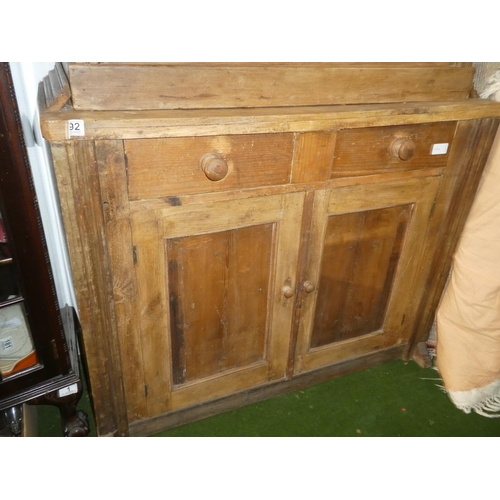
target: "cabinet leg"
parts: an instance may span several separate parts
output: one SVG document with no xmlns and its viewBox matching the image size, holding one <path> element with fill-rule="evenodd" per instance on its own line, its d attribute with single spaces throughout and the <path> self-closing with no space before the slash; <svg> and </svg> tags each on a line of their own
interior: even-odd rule
<svg viewBox="0 0 500 500">
<path fill-rule="evenodd" d="M 90 431 L 88 419 L 88 415 L 84 412 L 76 408 L 82 394 L 82 386 L 80 381 L 76 384 L 78 389 L 76 393 L 61 396 L 60 391 L 56 391 L 49 393 L 30 402 L 30 404 L 45 404 L 57 406 L 60 412 L 63 426 L 63 432 L 65 437 L 87 437 Z"/>
</svg>

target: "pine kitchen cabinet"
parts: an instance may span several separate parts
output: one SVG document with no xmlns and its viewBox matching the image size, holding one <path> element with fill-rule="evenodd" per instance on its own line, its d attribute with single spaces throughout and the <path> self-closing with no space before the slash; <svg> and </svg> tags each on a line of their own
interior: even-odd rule
<svg viewBox="0 0 500 500">
<path fill-rule="evenodd" d="M 468 97 L 472 87 L 473 68 L 462 63 L 418 64 L 109 64 L 68 64 L 69 83 L 62 78 L 54 92 L 53 75 L 41 86 L 41 129 L 50 143 L 71 258 L 97 427 L 99 435 L 145 435 L 393 359 L 409 359 L 420 341 L 425 340 L 450 267 L 451 260 L 498 126 L 499 104 Z"/>
</svg>

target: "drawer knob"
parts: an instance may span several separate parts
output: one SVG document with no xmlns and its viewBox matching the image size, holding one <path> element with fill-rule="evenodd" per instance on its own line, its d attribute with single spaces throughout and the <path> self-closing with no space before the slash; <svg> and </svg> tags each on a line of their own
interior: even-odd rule
<svg viewBox="0 0 500 500">
<path fill-rule="evenodd" d="M 284 286 L 282 289 L 284 296 L 286 299 L 293 297 L 294 293 L 294 290 L 289 286 Z"/>
<path fill-rule="evenodd" d="M 315 289 L 315 284 L 310 281 L 305 281 L 303 285 L 304 289 L 305 289 L 306 293 L 312 293 Z"/>
<path fill-rule="evenodd" d="M 222 157 L 215 153 L 208 153 L 202 157 L 200 161 L 200 165 L 202 170 L 205 174 L 208 179 L 212 181 L 219 181 L 226 177 L 228 170 L 228 166 L 226 161 Z"/>
<path fill-rule="evenodd" d="M 415 154 L 416 146 L 413 140 L 407 137 L 402 137 L 394 140 L 391 146 L 391 152 L 393 156 L 397 156 L 403 161 L 407 161 L 411 159 Z"/>
</svg>

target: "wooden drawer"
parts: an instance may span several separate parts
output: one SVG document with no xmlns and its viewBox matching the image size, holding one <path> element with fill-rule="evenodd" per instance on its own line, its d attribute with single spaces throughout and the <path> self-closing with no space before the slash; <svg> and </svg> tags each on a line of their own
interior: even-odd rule
<svg viewBox="0 0 500 500">
<path fill-rule="evenodd" d="M 133 200 L 237 189 L 241 189 L 284 184 L 290 182 L 290 178 L 293 148 L 293 134 L 260 134 L 256 135 L 194 137 L 129 140 L 124 141 L 128 168 L 129 198 Z"/>
<path fill-rule="evenodd" d="M 343 130 L 340 130 L 337 135 L 331 178 L 355 175 L 362 175 L 382 173 L 398 170 L 407 170 L 425 168 L 436 168 L 445 167 L 449 157 L 457 122 L 436 123 Z"/>
</svg>

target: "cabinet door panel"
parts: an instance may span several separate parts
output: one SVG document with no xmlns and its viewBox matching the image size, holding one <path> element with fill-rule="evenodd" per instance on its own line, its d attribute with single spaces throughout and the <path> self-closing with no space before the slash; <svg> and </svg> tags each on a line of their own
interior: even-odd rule
<svg viewBox="0 0 500 500">
<path fill-rule="evenodd" d="M 420 262 L 428 224 L 439 181 L 437 177 L 380 183 L 376 185 L 349 186 L 332 190 L 317 191 L 315 199 L 309 253 L 307 259 L 307 280 L 317 284 L 313 293 L 302 292 L 302 320 L 299 330 L 295 368 L 296 372 L 311 369 L 406 341 L 408 334 L 407 328 L 414 314 L 418 299 L 419 284 L 425 276 L 425 268 Z"/>
<path fill-rule="evenodd" d="M 166 252 L 168 263 L 170 322 L 172 351 L 173 384 L 180 384 L 210 376 L 226 370 L 245 366 L 265 359 L 265 339 L 270 285 L 269 280 L 269 271 L 272 267 L 272 252 L 275 224 L 253 226 L 206 234 L 166 240 Z"/>
<path fill-rule="evenodd" d="M 318 295 L 310 347 L 317 347 L 374 332 L 382 328 L 386 309 L 396 267 L 401 254 L 402 244 L 412 211 L 412 205 L 401 205 L 393 207 L 338 215 L 329 215 L 328 219 L 318 285 Z"/>
<path fill-rule="evenodd" d="M 220 396 L 284 376 L 287 362 L 294 298 L 285 298 L 281 288 L 287 284 L 294 288 L 304 193 L 226 201 L 188 206 L 172 206 L 155 210 L 144 210 L 141 204 L 131 203 L 132 238 L 136 256 L 135 268 L 138 293 L 135 309 L 140 316 L 141 352 L 137 352 L 137 361 L 143 366 L 147 412 L 150 416 Z"/>
</svg>

